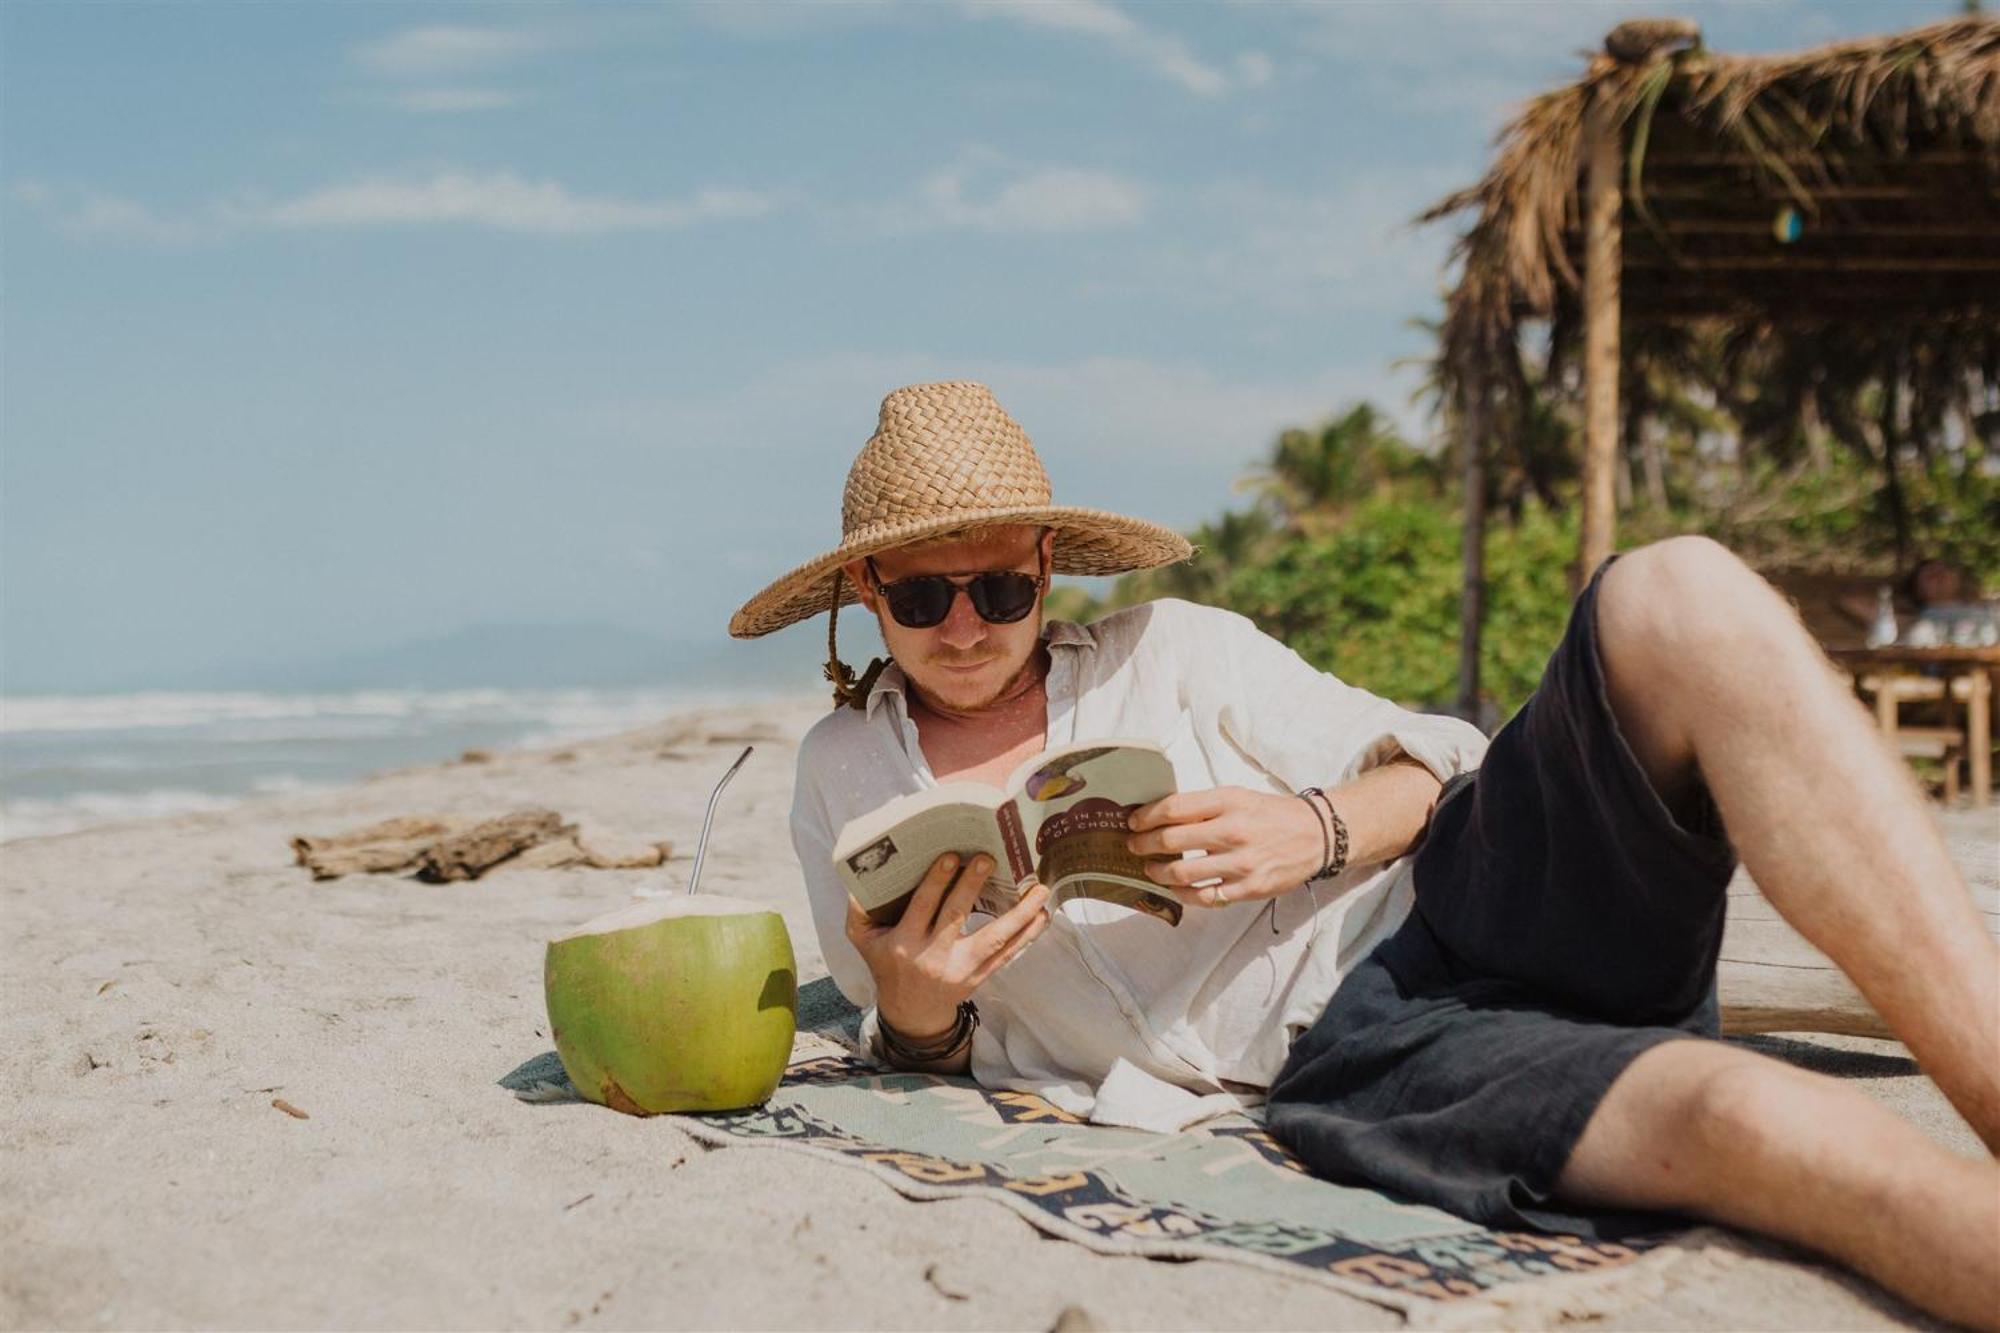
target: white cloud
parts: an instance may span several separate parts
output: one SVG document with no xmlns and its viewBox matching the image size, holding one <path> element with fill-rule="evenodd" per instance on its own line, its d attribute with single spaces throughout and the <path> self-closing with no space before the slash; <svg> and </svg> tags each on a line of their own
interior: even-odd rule
<svg viewBox="0 0 2000 1333">
<path fill-rule="evenodd" d="M 708 186 L 685 200 L 627 200 L 579 195 L 554 181 L 529 181 L 507 172 L 479 175 L 447 171 L 422 181 L 374 179 L 327 187 L 290 199 L 264 204 L 230 205 L 228 215 L 252 225 L 294 228 L 342 228 L 399 225 L 463 224 L 522 232 L 575 235 L 627 230 L 683 227 L 697 222 L 761 215 L 772 208 L 770 197 L 750 191 Z"/>
<path fill-rule="evenodd" d="M 1412 300 L 1435 288 L 1454 235 L 1448 226 L 1413 228 L 1411 219 L 1460 181 L 1446 168 L 1413 168 L 1357 174 L 1334 189 L 1294 191 L 1244 179 L 1219 179 L 1176 198 L 1173 211 L 1185 224 L 1176 236 L 1134 248 L 1120 267 L 1095 274 L 1089 290 L 1153 298 L 1165 294 L 1198 307 L 1262 309 L 1296 314 L 1314 310 L 1395 310 L 1412 313 Z"/>
<path fill-rule="evenodd" d="M 493 70 L 510 64 L 545 47 L 547 43 L 540 35 L 523 30 L 451 25 L 432 25 L 408 29 L 354 48 L 354 59 L 367 71 L 381 77 L 416 80 L 453 77 Z"/>
<path fill-rule="evenodd" d="M 990 149 L 975 146 L 961 154 L 957 160 L 923 178 L 908 194 L 884 204 L 853 210 L 869 230 L 892 235 L 951 228 L 1017 233 L 1066 233 L 1103 230 L 1133 225 L 1145 216 L 1151 192 L 1142 183 L 1114 173 L 1075 167 L 1029 167 Z"/>
<path fill-rule="evenodd" d="M 1275 64 L 1268 55 L 1260 51 L 1247 51 L 1236 56 L 1235 63 L 1239 80 L 1247 87 L 1259 87 L 1269 84 L 1275 75 Z"/>
<path fill-rule="evenodd" d="M 89 189 L 51 185 L 40 181 L 26 180 L 14 183 L 10 192 L 14 200 L 50 216 L 60 230 L 72 236 L 134 241 L 166 245 L 182 244 L 198 239 L 204 229 L 195 221 L 166 217 L 134 201 Z"/>
<path fill-rule="evenodd" d="M 526 180 L 512 173 L 441 172 L 426 179 L 374 178 L 322 187 L 292 197 L 271 199 L 251 192 L 203 206 L 185 217 L 171 217 L 130 200 L 79 189 L 59 189 L 31 182 L 15 188 L 15 198 L 52 216 L 59 228 L 70 233 L 173 244 L 211 238 L 232 231 L 267 229 L 354 229 L 394 226 L 463 225 L 534 234 L 570 236 L 680 228 L 707 222 L 762 216 L 779 205 L 777 195 L 723 186 L 705 187 L 682 199 L 625 199 L 580 194 L 557 182 Z"/>
<path fill-rule="evenodd" d="M 425 113 L 455 114 L 500 109 L 523 101 L 522 94 L 495 88 L 459 86 L 437 86 L 399 90 L 382 99 L 388 104 L 403 110 Z"/>
<path fill-rule="evenodd" d="M 1180 37 L 1144 26 L 1125 12 L 1101 0 L 1066 0 L 1057 4 L 1043 0 L 964 0 L 962 10 L 976 19 L 997 18 L 1029 27 L 1073 33 L 1102 40 L 1117 54 L 1204 98 L 1218 96 L 1229 90 L 1229 74 L 1198 58 Z"/>
</svg>

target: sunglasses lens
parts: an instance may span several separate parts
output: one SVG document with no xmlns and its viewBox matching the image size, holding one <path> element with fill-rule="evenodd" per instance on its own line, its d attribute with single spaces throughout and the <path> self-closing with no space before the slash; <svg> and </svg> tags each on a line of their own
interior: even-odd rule
<svg viewBox="0 0 2000 1333">
<path fill-rule="evenodd" d="M 913 628 L 927 628 L 942 622 L 948 613 L 954 594 L 953 586 L 947 579 L 940 577 L 915 577 L 884 586 L 882 590 L 894 619 L 903 626 Z"/>
<path fill-rule="evenodd" d="M 894 620 L 908 628 L 930 628 L 942 622 L 947 616 L 957 591 L 950 579 L 940 576 L 918 576 L 879 586 Z M 1033 608 L 1041 583 L 1036 577 L 1017 572 L 991 572 L 975 576 L 966 584 L 966 593 L 978 615 L 990 623 L 1012 623 L 1024 618 Z"/>
<path fill-rule="evenodd" d="M 1037 578 L 1021 573 L 983 573 L 970 581 L 967 593 L 982 618 L 992 623 L 1013 623 L 1024 617 L 1033 607 L 1039 584 Z"/>
</svg>

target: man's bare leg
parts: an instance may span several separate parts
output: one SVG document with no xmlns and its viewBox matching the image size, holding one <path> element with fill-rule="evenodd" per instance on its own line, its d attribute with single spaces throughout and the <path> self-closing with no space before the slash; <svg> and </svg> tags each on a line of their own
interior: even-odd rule
<svg viewBox="0 0 2000 1333">
<path fill-rule="evenodd" d="M 1936 1315 L 1974 1327 L 2000 1327 L 2000 1164 L 1951 1153 L 1898 1115 L 1833 1079 L 1721 1043 L 1675 1039 L 1645 1052 L 1620 1076 L 1594 1114 L 1558 1182 L 1557 1193 L 1580 1203 L 1680 1211 L 1797 1243 L 1837 1259 Z"/>
<path fill-rule="evenodd" d="M 1901 761 L 1890 753 L 1777 593 L 1716 543 L 1683 537 L 1635 552 L 1607 571 L 1598 594 L 1599 641 L 1612 709 L 1641 763 L 1670 806 L 1685 798 L 1699 774 L 1716 798 L 1736 850 L 1767 896 L 1793 926 L 1844 969 L 1991 1149 L 2000 1147 L 2000 954 L 1989 939 Z M 1557 1188 L 1577 1201 L 1677 1208 L 1798 1241 L 1836 1255 L 1928 1308 L 1965 1322 L 1994 1323 L 2000 1299 L 2000 1167 L 1946 1153 L 1905 1122 L 1840 1085 L 1728 1047 L 1674 1041 L 1639 1058 L 1613 1086 L 1579 1142 Z"/>
</svg>

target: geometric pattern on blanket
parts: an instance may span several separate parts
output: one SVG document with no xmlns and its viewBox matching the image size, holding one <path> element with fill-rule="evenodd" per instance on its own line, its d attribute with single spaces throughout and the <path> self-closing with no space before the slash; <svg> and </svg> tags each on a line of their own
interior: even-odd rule
<svg viewBox="0 0 2000 1333">
<path fill-rule="evenodd" d="M 906 1196 L 922 1199 L 978 1196 L 1002 1203 L 1043 1231 L 1104 1252 L 1177 1259 L 1218 1258 L 1312 1279 L 1405 1313 L 1482 1295 L 1523 1282 L 1586 1273 L 1608 1276 L 1668 1240 L 1671 1234 L 1612 1243 L 1541 1234 L 1496 1232 L 1433 1208 L 1313 1177 L 1249 1116 L 1228 1117 L 1169 1134 L 1087 1124 L 1033 1094 L 985 1089 L 965 1078 L 890 1071 L 851 1054 L 831 1053 L 796 1058 L 769 1103 L 740 1112 L 672 1116 L 675 1123 L 709 1146 L 754 1145 L 793 1149 L 868 1171 Z"/>
</svg>

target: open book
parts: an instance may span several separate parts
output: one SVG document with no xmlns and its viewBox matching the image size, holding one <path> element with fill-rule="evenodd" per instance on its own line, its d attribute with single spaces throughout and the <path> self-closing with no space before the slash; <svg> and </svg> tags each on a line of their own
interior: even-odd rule
<svg viewBox="0 0 2000 1333">
<path fill-rule="evenodd" d="M 1143 740 L 1109 739 L 1055 747 L 1022 763 L 1009 778 L 1005 792 L 980 783 L 954 782 L 898 798 L 845 824 L 836 840 L 832 857 L 840 879 L 873 921 L 884 925 L 897 920 L 935 858 L 950 851 L 966 859 L 982 851 L 993 857 L 995 867 L 978 908 L 997 914 L 1012 905 L 1028 885 L 1039 880 L 1052 890 L 1051 908 L 1073 897 L 1091 897 L 1117 902 L 1177 926 L 1184 905 L 1144 874 L 1145 859 L 1126 850 L 1130 810 L 1175 792 L 1174 767 L 1159 746 Z"/>
</svg>

